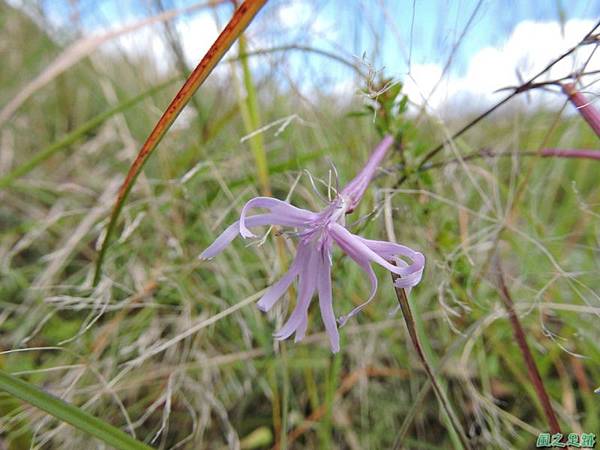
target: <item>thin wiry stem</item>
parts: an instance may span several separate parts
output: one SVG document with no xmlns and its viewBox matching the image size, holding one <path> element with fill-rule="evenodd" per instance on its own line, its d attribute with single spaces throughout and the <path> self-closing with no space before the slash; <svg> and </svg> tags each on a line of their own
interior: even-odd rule
<svg viewBox="0 0 600 450">
<path fill-rule="evenodd" d="M 542 157 L 547 158 L 556 157 L 560 158 L 589 159 L 600 160 L 600 149 L 571 149 L 549 148 L 544 148 L 538 151 L 497 152 L 490 149 L 485 148 L 470 154 L 463 157 L 450 159 L 443 161 L 427 165 L 420 169 L 420 171 L 426 171 L 431 169 L 440 168 L 453 164 L 479 159 L 489 158 L 524 157 Z"/>
<path fill-rule="evenodd" d="M 590 44 L 590 39 L 594 33 L 600 26 L 600 20 L 586 35 L 581 41 L 554 60 L 526 82 L 514 89 L 515 90 L 503 99 L 472 120 L 451 136 L 443 141 L 434 148 L 427 152 L 420 162 L 417 167 L 417 171 L 422 168 L 425 164 L 435 156 L 450 142 L 463 134 L 479 122 L 487 117 L 503 105 L 518 95 L 531 89 L 535 81 L 554 66 L 561 61 L 577 50 L 580 46 Z M 396 188 L 400 185 L 407 179 L 407 175 L 403 175 L 398 181 L 395 186 Z"/>
<path fill-rule="evenodd" d="M 578 71 L 572 72 L 564 76 L 550 80 L 539 82 L 530 83 L 527 88 L 527 90 L 546 88 L 552 86 L 556 86 L 560 87 L 562 82 L 575 79 L 580 79 L 588 76 L 600 74 L 600 70 L 582 71 Z M 504 91 L 512 91 L 520 88 L 520 86 L 509 86 L 495 90 L 496 93 Z"/>
<path fill-rule="evenodd" d="M 349 59 L 344 57 L 340 53 L 336 53 L 319 48 L 306 45 L 294 44 L 290 44 L 255 50 L 248 50 L 244 53 L 236 57 L 225 59 L 224 62 L 229 62 L 237 60 L 241 57 L 248 56 L 259 56 L 282 52 L 296 51 L 315 54 L 335 61 L 351 69 L 362 78 L 367 78 L 368 74 L 364 72 L 360 66 Z"/>
</svg>

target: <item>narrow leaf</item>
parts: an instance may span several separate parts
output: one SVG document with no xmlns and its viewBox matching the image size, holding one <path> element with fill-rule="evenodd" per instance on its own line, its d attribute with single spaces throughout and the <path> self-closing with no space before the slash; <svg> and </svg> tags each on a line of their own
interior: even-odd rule
<svg viewBox="0 0 600 450">
<path fill-rule="evenodd" d="M 96 437 L 112 447 L 121 450 L 151 450 L 149 446 L 135 439 L 121 430 L 62 400 L 41 390 L 36 387 L 9 374 L 0 370 L 0 390 L 4 391 L 11 395 L 44 411 L 57 419 L 70 424 L 82 431 Z"/>
<path fill-rule="evenodd" d="M 118 104 L 114 107 L 94 117 L 76 129 L 62 137 L 61 139 L 51 144 L 35 154 L 31 159 L 17 167 L 3 177 L 0 177 L 0 189 L 4 189 L 17 179 L 28 173 L 40 164 L 55 154 L 63 150 L 73 144 L 98 127 L 114 115 L 124 111 L 144 99 L 160 91 L 175 81 L 175 79 L 171 79 L 152 88 L 136 96 L 126 100 Z"/>
</svg>

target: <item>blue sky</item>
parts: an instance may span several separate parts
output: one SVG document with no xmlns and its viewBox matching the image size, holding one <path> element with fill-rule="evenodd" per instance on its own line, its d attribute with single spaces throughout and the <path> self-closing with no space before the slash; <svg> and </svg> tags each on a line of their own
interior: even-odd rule
<svg viewBox="0 0 600 450">
<path fill-rule="evenodd" d="M 434 103 L 439 105 L 450 96 L 463 91 L 488 96 L 496 89 L 517 82 L 517 70 L 524 76 L 549 61 L 587 32 L 600 16 L 600 2 L 591 0 L 534 0 L 528 1 L 500 0 L 270 0 L 256 22 L 250 28 L 251 43 L 260 48 L 293 43 L 309 45 L 334 51 L 353 59 L 364 54 L 377 70 L 384 67 L 386 74 L 406 81 L 411 98 L 425 97 L 439 78 L 451 55 L 452 62 L 444 79 L 448 82 Z M 57 26 L 69 31 L 78 29 L 71 24 L 76 5 L 82 32 L 91 33 L 116 27 L 156 13 L 155 0 L 80 0 L 42 0 L 43 8 Z M 350 91 L 355 90 L 348 69 L 317 56 L 296 54 L 289 57 L 281 78 L 299 79 L 298 84 L 305 87 L 333 84 L 338 90 L 350 84 Z M 217 29 L 212 12 L 205 11 L 180 18 L 176 25 L 191 66 L 196 63 L 216 36 Z M 147 29 L 148 33 L 136 41 L 123 43 L 128 50 L 144 51 L 144 46 L 156 53 L 157 45 L 150 42 L 161 34 Z M 197 2 L 193 0 L 161 0 L 165 8 L 184 7 Z M 217 8 L 221 27 L 231 13 L 232 6 L 228 3 Z M 576 66 L 576 61 L 566 61 L 561 70 L 566 71 Z M 464 32 L 459 46 L 455 45 Z"/>
<path fill-rule="evenodd" d="M 463 69 L 469 58 L 479 49 L 486 46 L 499 46 L 509 36 L 517 24 L 525 20 L 536 21 L 556 21 L 580 18 L 600 18 L 600 3 L 592 1 L 573 1 L 539 0 L 519 1 L 515 0 L 497 1 L 481 1 L 469 0 L 455 1 L 433 0 L 417 0 L 415 14 L 416 27 L 413 39 L 413 55 L 415 61 L 421 63 L 430 62 L 433 55 L 447 54 L 464 29 L 470 18 L 474 14 L 472 24 L 461 44 L 457 54 L 457 67 Z M 411 18 L 407 16 L 399 19 L 404 30 L 408 30 Z M 564 4 L 568 4 L 568 11 L 564 9 Z"/>
<path fill-rule="evenodd" d="M 412 42 L 412 60 L 421 63 L 429 62 L 437 55 L 447 54 L 475 11 L 471 27 L 456 54 L 458 67 L 464 66 L 470 56 L 483 46 L 500 44 L 510 33 L 518 23 L 525 20 L 546 21 L 557 21 L 578 18 L 600 18 L 600 2 L 589 0 L 425 0 L 327 0 L 310 1 L 294 0 L 272 0 L 265 6 L 266 11 L 297 4 L 308 4 L 317 14 L 317 18 L 335 23 L 342 38 L 349 38 L 354 52 L 365 51 L 370 39 L 370 32 L 366 25 L 369 20 L 384 37 L 393 41 L 398 36 L 390 29 L 392 21 L 406 43 Z M 107 28 L 149 15 L 156 11 L 154 0 L 83 0 L 76 2 L 69 0 L 42 0 L 43 9 L 58 23 L 67 24 L 74 11 L 75 4 L 82 23 L 86 29 Z M 165 8 L 184 7 L 198 2 L 194 0 L 161 0 Z M 395 60 L 394 55 L 398 48 L 392 43 L 383 47 L 386 62 L 391 63 Z M 220 6 L 221 16 L 224 21 L 231 8 L 228 4 Z M 361 39 L 356 41 L 356 28 L 364 28 Z"/>
<path fill-rule="evenodd" d="M 323 10 L 324 17 L 335 17 L 342 4 L 352 5 L 354 12 L 345 15 L 347 21 L 341 31 L 347 33 L 348 41 L 352 43 L 351 34 L 355 31 L 351 21 L 365 19 L 374 21 L 386 45 L 381 46 L 383 53 L 382 64 L 399 72 L 407 69 L 405 59 L 397 43 L 399 33 L 411 55 L 411 62 L 418 63 L 445 62 L 453 47 L 472 16 L 472 22 L 456 51 L 453 67 L 459 73 L 465 70 L 471 57 L 480 49 L 487 46 L 499 46 L 507 39 L 518 24 L 526 20 L 542 22 L 575 19 L 600 19 L 600 2 L 588 0 L 579 1 L 537 0 L 524 1 L 510 0 L 401 0 L 372 0 L 372 4 L 377 6 L 366 12 L 364 5 L 370 2 L 338 1 L 328 2 L 328 7 Z M 414 12 L 414 22 L 411 40 L 411 27 Z M 366 36 L 361 44 L 365 45 L 369 40 Z"/>
</svg>

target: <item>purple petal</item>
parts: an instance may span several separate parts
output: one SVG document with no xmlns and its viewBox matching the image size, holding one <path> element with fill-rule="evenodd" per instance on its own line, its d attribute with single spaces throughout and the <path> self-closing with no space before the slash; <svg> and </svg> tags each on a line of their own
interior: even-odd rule
<svg viewBox="0 0 600 450">
<path fill-rule="evenodd" d="M 371 289 L 370 294 L 367 300 L 355 308 L 348 314 L 340 317 L 338 321 L 342 327 L 349 319 L 357 314 L 371 302 L 376 294 L 378 283 L 376 276 L 370 264 L 369 259 L 355 251 L 354 247 L 348 246 L 344 241 L 340 244 L 340 248 L 362 268 L 368 275 L 371 285 Z"/>
<path fill-rule="evenodd" d="M 302 341 L 306 334 L 308 323 L 308 311 L 306 311 L 306 313 L 302 318 L 296 330 L 294 340 L 295 343 Z"/>
<path fill-rule="evenodd" d="M 292 313 L 282 328 L 275 333 L 274 337 L 279 340 L 287 339 L 290 336 L 302 325 L 307 315 L 311 300 L 316 288 L 316 280 L 319 255 L 315 248 L 310 248 L 308 257 L 304 258 L 304 264 L 299 274 L 298 293 L 297 303 Z"/>
<path fill-rule="evenodd" d="M 305 262 L 308 257 L 308 250 L 305 245 L 300 244 L 297 249 L 296 256 L 289 269 L 281 279 L 270 287 L 257 304 L 258 308 L 265 312 L 269 311 L 273 306 L 285 293 L 295 278 L 300 272 L 301 268 L 305 265 Z"/>
<path fill-rule="evenodd" d="M 396 278 L 394 281 L 394 286 L 405 289 L 407 295 L 409 295 L 413 287 L 420 282 L 422 277 L 423 271 L 423 267 L 411 274 Z M 395 256 L 394 260 L 397 265 L 404 268 L 410 266 L 405 261 Z"/>
<path fill-rule="evenodd" d="M 200 259 L 210 259 L 223 251 L 239 233 L 239 221 L 237 221 L 232 224 L 206 249 L 199 256 Z M 269 225 L 277 223 L 277 218 L 272 214 L 260 214 L 245 218 L 248 227 Z"/>
<path fill-rule="evenodd" d="M 396 287 L 408 288 L 412 287 L 419 283 L 422 277 L 425 263 L 425 259 L 422 253 L 413 250 L 408 247 L 398 244 L 384 241 L 370 240 L 357 236 L 361 241 L 377 254 L 388 261 L 395 261 L 397 265 L 405 271 L 400 278 L 395 281 Z M 412 262 L 410 265 L 400 258 L 400 256 L 409 258 Z"/>
<path fill-rule="evenodd" d="M 362 242 L 361 238 L 349 232 L 346 228 L 341 225 L 333 222 L 330 226 L 330 232 L 332 237 L 341 248 L 352 248 L 357 254 L 374 262 L 384 267 L 390 271 L 399 275 L 408 275 L 407 269 L 393 265 L 369 248 L 366 244 Z"/>
<path fill-rule="evenodd" d="M 251 208 L 264 208 L 269 210 L 276 220 L 273 224 L 286 226 L 299 227 L 304 227 L 307 223 L 317 219 L 318 215 L 310 211 L 298 208 L 286 202 L 276 199 L 268 197 L 256 197 L 246 203 L 242 210 L 239 223 L 240 234 L 245 238 L 256 236 L 246 227 L 246 215 Z"/>
<path fill-rule="evenodd" d="M 347 248 L 351 248 L 358 254 L 384 267 L 391 272 L 404 277 L 400 280 L 397 280 L 399 287 L 407 287 L 416 285 L 420 281 L 424 265 L 424 257 L 421 253 L 413 251 L 407 247 L 397 244 L 379 241 L 370 241 L 354 235 L 342 226 L 334 222 L 330 227 L 331 236 L 342 249 Z M 401 260 L 398 256 L 409 256 L 413 261 L 412 265 L 408 265 Z M 393 265 L 385 259 L 395 260 L 399 265 Z"/>
<path fill-rule="evenodd" d="M 352 181 L 349 182 L 342 191 L 341 195 L 348 199 L 348 212 L 351 212 L 357 206 L 375 173 L 377 168 L 394 142 L 393 136 L 386 135 L 373 151 L 367 162 L 363 168 Z"/>
<path fill-rule="evenodd" d="M 319 265 L 317 273 L 317 287 L 319 298 L 319 303 L 322 319 L 327 333 L 329 337 L 332 352 L 336 353 L 340 350 L 339 335 L 333 309 L 332 300 L 331 271 L 331 267 L 329 259 L 325 254 L 318 261 Z"/>
</svg>

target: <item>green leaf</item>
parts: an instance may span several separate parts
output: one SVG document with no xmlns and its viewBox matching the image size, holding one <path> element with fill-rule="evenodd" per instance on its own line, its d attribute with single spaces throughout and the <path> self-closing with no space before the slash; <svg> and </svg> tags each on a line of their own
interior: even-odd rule
<svg viewBox="0 0 600 450">
<path fill-rule="evenodd" d="M 21 400 L 46 412 L 57 419 L 70 424 L 82 431 L 96 437 L 112 447 L 121 450 L 148 450 L 152 448 L 130 436 L 121 430 L 62 400 L 40 389 L 5 372 L 0 370 L 0 389 Z"/>
<path fill-rule="evenodd" d="M 350 118 L 363 117 L 367 115 L 371 115 L 372 114 L 372 110 L 371 112 L 363 110 L 361 111 L 352 111 L 346 114 L 346 117 Z"/>
</svg>

